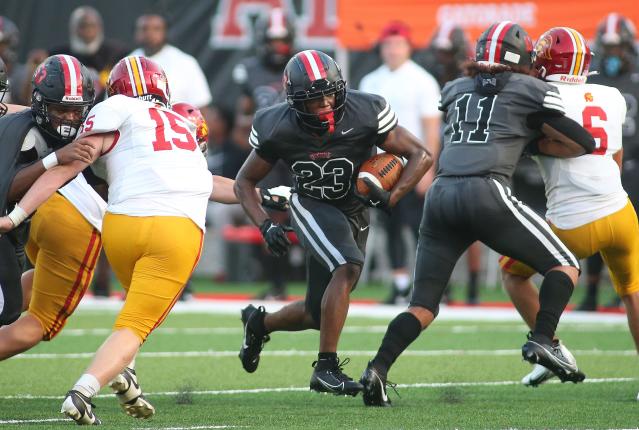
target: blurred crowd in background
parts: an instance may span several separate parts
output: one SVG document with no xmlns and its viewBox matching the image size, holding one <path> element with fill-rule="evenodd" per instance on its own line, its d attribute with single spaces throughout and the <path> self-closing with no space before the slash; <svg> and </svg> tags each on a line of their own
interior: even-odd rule
<svg viewBox="0 0 639 430">
<path fill-rule="evenodd" d="M 7 16 L 0 16 L 0 55 L 6 64 L 10 79 L 10 91 L 3 101 L 25 105 L 31 104 L 31 78 L 38 64 L 51 54 L 70 54 L 77 58 L 94 73 L 99 103 L 104 97 L 104 87 L 111 68 L 123 57 L 131 53 L 150 57 L 164 68 L 169 81 L 172 102 L 187 102 L 200 108 L 209 126 L 208 165 L 213 174 L 234 178 L 251 150 L 248 139 L 255 110 L 285 101 L 282 83 L 282 71 L 293 54 L 307 48 L 298 42 L 291 12 L 278 8 L 257 11 L 252 22 L 253 44 L 242 56 L 218 66 L 229 73 L 230 96 L 216 101 L 208 77 L 197 60 L 169 40 L 171 21 L 159 11 L 150 11 L 137 17 L 129 39 L 111 40 L 100 11 L 88 5 L 74 9 L 68 20 L 68 42 L 57 46 L 21 46 L 21 34 L 30 30 L 19 27 Z M 399 21 L 390 21 L 379 34 L 373 51 L 359 54 L 355 61 L 369 69 L 348 81 L 351 88 L 382 95 L 389 101 L 403 126 L 419 138 L 435 157 L 439 151 L 442 127 L 438 104 L 440 89 L 449 81 L 461 76 L 463 63 L 474 54 L 474 46 L 461 27 L 451 24 L 435 28 L 427 47 L 415 46 L 409 26 Z M 269 285 L 261 298 L 285 299 L 287 282 L 304 280 L 304 259 L 301 248 L 296 248 L 284 259 L 272 257 L 262 247 L 260 233 L 252 228 L 240 206 L 211 203 L 208 212 L 208 230 L 204 253 L 197 273 L 215 282 L 242 282 L 267 281 Z M 404 198 L 390 216 L 375 211 L 367 251 L 369 255 L 363 273 L 364 281 L 379 281 L 389 285 L 387 303 L 398 303 L 409 295 L 417 235 L 424 197 L 435 173 L 434 168 L 425 176 L 416 189 Z M 628 116 L 624 131 L 624 185 L 635 206 L 639 208 L 639 137 L 635 130 L 639 92 L 636 35 L 633 23 L 612 13 L 601 22 L 596 39 L 590 42 L 595 53 L 593 69 L 600 72 L 588 81 L 618 87 L 628 102 Z M 467 287 L 454 295 L 469 304 L 479 304 L 479 285 L 499 285 L 497 257 L 478 243 L 469 249 L 465 263 L 458 273 L 458 282 Z M 514 189 L 519 198 L 541 214 L 545 212 L 544 186 L 535 162 L 523 159 L 514 177 Z M 589 262 L 585 281 L 589 290 L 581 309 L 593 310 L 597 303 L 597 287 L 602 269 L 601 259 L 593 258 Z M 112 279 L 106 258 L 101 257 L 92 288 L 94 295 L 110 295 Z M 282 163 L 265 179 L 262 186 L 290 185 L 290 176 Z M 287 222 L 287 213 L 272 215 L 279 222 Z M 49 31 L 65 32 L 60 27 Z"/>
</svg>

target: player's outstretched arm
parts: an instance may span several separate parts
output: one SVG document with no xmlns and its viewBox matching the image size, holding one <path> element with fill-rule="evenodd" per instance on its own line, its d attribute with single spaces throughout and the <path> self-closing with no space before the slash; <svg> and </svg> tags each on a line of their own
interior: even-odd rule
<svg viewBox="0 0 639 430">
<path fill-rule="evenodd" d="M 61 164 L 51 168 L 42 174 L 33 184 L 11 213 L 8 216 L 0 218 L 0 233 L 8 231 L 14 228 L 24 221 L 30 215 L 54 193 L 67 182 L 74 178 L 102 154 L 103 149 L 111 145 L 113 141 L 113 133 L 89 136 L 76 141 L 83 145 L 88 145 L 91 149 L 91 157 L 89 161 L 85 161 L 75 160 L 67 164 Z"/>
<path fill-rule="evenodd" d="M 542 140 L 541 142 L 547 145 L 538 147 L 538 152 L 547 155 L 561 157 L 574 157 L 591 153 L 595 148 L 595 140 L 588 131 L 575 121 L 565 116 L 554 113 L 538 112 L 528 117 L 528 127 L 539 130 L 551 140 Z"/>
<path fill-rule="evenodd" d="M 406 158 L 408 161 L 403 170 L 399 180 L 391 191 L 389 202 L 389 206 L 392 207 L 409 191 L 415 187 L 415 186 L 431 166 L 433 162 L 430 152 L 422 145 L 420 141 L 407 130 L 401 126 L 398 126 L 390 132 L 383 144 L 379 147 L 389 153 Z"/>
<path fill-rule="evenodd" d="M 258 196 L 260 204 L 264 207 L 276 210 L 286 211 L 288 207 L 288 197 L 290 194 L 290 188 L 282 186 L 270 189 L 262 188 L 254 188 Z M 208 200 L 226 204 L 240 203 L 234 191 L 235 180 L 217 175 L 213 175 L 213 189 Z"/>
</svg>

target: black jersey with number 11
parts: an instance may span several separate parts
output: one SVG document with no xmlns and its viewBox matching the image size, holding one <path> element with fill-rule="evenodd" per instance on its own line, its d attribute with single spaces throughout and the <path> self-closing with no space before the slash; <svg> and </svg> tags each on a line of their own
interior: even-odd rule
<svg viewBox="0 0 639 430">
<path fill-rule="evenodd" d="M 524 149 L 531 141 L 541 136 L 540 131 L 529 128 L 527 124 L 529 116 L 536 113 L 553 112 L 561 116 L 565 111 L 562 100 L 556 88 L 540 80 L 527 75 L 507 72 L 494 75 L 479 75 L 475 78 L 465 77 L 449 82 L 442 90 L 439 109 L 445 112 L 444 146 L 439 161 L 438 176 L 474 176 L 491 175 L 500 176 L 509 181 Z"/>
</svg>

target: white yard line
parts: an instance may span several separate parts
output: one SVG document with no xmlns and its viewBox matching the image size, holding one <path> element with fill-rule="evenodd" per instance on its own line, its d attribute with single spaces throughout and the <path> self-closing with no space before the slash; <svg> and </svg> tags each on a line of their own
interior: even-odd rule
<svg viewBox="0 0 639 430">
<path fill-rule="evenodd" d="M 500 325 L 472 325 L 432 326 L 431 331 L 440 333 L 442 332 L 459 334 L 464 333 L 477 333 L 526 331 L 528 327 L 523 324 L 505 324 Z M 206 335 L 210 334 L 225 335 L 234 335 L 243 333 L 242 327 L 162 327 L 153 331 L 153 335 Z M 587 323 L 575 324 L 561 324 L 560 332 L 606 332 L 627 330 L 627 323 Z M 59 336 L 77 337 L 82 336 L 107 336 L 112 332 L 112 328 L 93 328 L 89 329 L 73 328 L 65 328 Z M 343 333 L 357 334 L 364 333 L 385 333 L 388 325 L 373 325 L 371 326 L 348 326 L 343 329 Z M 291 332 L 291 334 L 304 334 L 304 332 Z"/>
<path fill-rule="evenodd" d="M 5 425 L 12 424 L 22 424 L 37 423 L 60 422 L 65 422 L 67 421 L 72 422 L 72 420 L 68 418 L 49 418 L 45 419 L 39 419 L 17 420 L 18 419 L 10 420 L 0 420 L 0 425 L 7 424 Z"/>
<path fill-rule="evenodd" d="M 401 355 L 426 357 L 433 356 L 516 356 L 521 354 L 521 349 L 473 350 L 445 349 L 443 350 L 406 350 Z M 237 350 L 230 350 L 219 351 L 210 350 L 206 351 L 188 351 L 140 352 L 137 357 L 144 358 L 176 358 L 199 357 L 234 357 L 238 354 Z M 26 353 L 15 356 L 11 360 L 24 359 L 83 359 L 93 357 L 94 352 L 84 352 L 80 353 Z M 571 352 L 578 356 L 636 356 L 636 350 L 602 350 L 593 349 L 589 350 L 572 350 Z M 260 356 L 275 356 L 279 357 L 302 356 L 314 356 L 318 352 L 314 350 L 298 350 L 293 349 L 287 350 L 262 351 Z M 377 351 L 359 351 L 339 351 L 342 356 L 374 356 Z"/>
<path fill-rule="evenodd" d="M 198 299 L 193 301 L 183 302 L 177 302 L 171 313 L 196 313 L 227 314 L 236 315 L 239 319 L 239 311 L 250 303 L 265 306 L 269 312 L 278 310 L 288 303 L 284 302 L 267 301 L 269 302 L 238 300 L 216 300 Z M 450 307 L 442 305 L 439 312 L 438 320 L 464 321 L 506 321 L 521 322 L 521 318 L 514 308 L 490 307 Z M 405 306 L 397 306 L 353 303 L 349 306 L 349 316 L 390 319 L 394 317 L 401 312 L 405 310 Z M 590 312 L 566 312 L 562 317 L 562 323 L 574 322 L 579 323 L 626 323 L 626 314 L 621 314 Z M 123 301 L 116 299 L 97 299 L 90 297 L 85 297 L 80 304 L 78 309 L 89 311 L 101 310 L 120 311 Z"/>
<path fill-rule="evenodd" d="M 309 387 L 288 387 L 266 388 L 240 389 L 216 390 L 201 390 L 189 391 L 188 393 L 194 395 L 225 395 L 248 394 L 276 393 L 289 392 L 302 392 L 309 391 Z M 399 384 L 398 388 L 430 388 L 453 387 L 473 387 L 498 386 L 521 385 L 521 381 L 494 381 L 472 382 L 437 382 L 425 383 Z M 19 400 L 42 399 L 57 399 L 62 400 L 64 396 L 20 394 L 18 395 L 0 396 L 1 400 Z M 594 378 L 586 379 L 583 383 L 602 383 L 625 382 L 634 382 L 639 381 L 639 378 Z M 150 392 L 144 394 L 147 396 L 173 396 L 184 393 L 181 392 L 171 391 L 169 392 Z M 113 393 L 97 396 L 103 398 L 114 397 Z M 546 383 L 561 383 L 557 379 Z"/>
</svg>

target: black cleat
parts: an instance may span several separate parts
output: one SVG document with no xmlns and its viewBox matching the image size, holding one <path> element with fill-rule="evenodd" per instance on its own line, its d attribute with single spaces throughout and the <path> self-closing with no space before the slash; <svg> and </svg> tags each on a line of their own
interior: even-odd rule
<svg viewBox="0 0 639 430">
<path fill-rule="evenodd" d="M 100 425 L 101 421 L 94 415 L 92 409 L 96 407 L 92 403 L 90 398 L 75 390 L 69 390 L 67 393 L 60 412 L 72 419 L 79 425 Z"/>
<path fill-rule="evenodd" d="M 363 395 L 363 399 L 365 406 L 391 407 L 391 402 L 387 395 L 386 386 L 389 385 L 394 389 L 394 385 L 388 383 L 385 375 L 381 375 L 379 371 L 373 367 L 372 362 L 369 362 L 360 379 L 360 383 L 364 386 Z"/>
<path fill-rule="evenodd" d="M 529 336 L 529 340 L 522 346 L 522 354 L 524 359 L 534 364 L 539 364 L 550 370 L 563 382 L 571 382 L 575 383 L 582 382 L 585 378 L 585 374 L 579 370 L 573 360 L 564 355 L 560 347 L 549 345 L 535 341 Z"/>
<path fill-rule="evenodd" d="M 313 373 L 310 380 L 310 389 L 317 392 L 331 393 L 337 395 L 346 395 L 355 396 L 363 390 L 363 386 L 359 382 L 353 381 L 354 380 L 342 372 L 343 366 L 349 363 L 350 359 L 348 358 L 340 362 L 339 359 L 335 362 L 335 366 L 329 369 L 319 370 L 316 368 Z M 312 367 L 316 367 L 317 361 L 314 361 Z"/>
<path fill-rule="evenodd" d="M 242 346 L 239 353 L 239 357 L 242 363 L 243 368 L 249 373 L 254 373 L 259 364 L 260 355 L 265 343 L 269 341 L 270 337 L 266 334 L 262 335 L 257 335 L 250 327 L 248 322 L 257 317 L 263 319 L 266 312 L 263 306 L 256 308 L 252 304 L 241 310 L 241 318 L 244 328 L 244 334 Z"/>
</svg>

